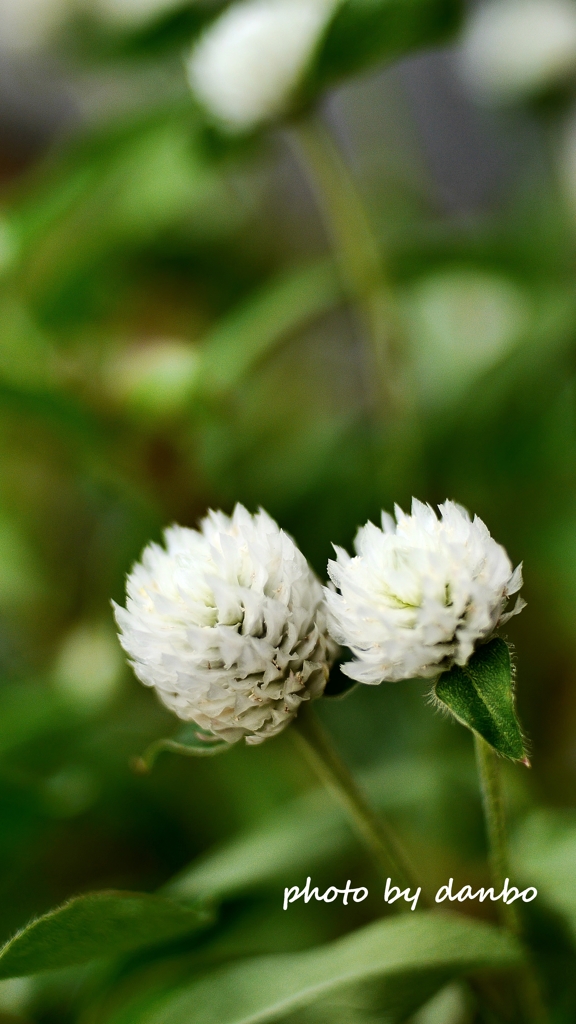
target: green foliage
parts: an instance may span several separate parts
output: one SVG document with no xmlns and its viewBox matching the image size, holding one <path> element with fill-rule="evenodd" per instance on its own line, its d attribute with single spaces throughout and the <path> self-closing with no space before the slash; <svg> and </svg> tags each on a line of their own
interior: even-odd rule
<svg viewBox="0 0 576 1024">
<path fill-rule="evenodd" d="M 455 30 L 460 20 L 461 6 L 459 0 L 344 0 L 338 7 L 323 40 L 314 66 L 310 74 L 311 81 L 308 86 L 322 87 L 381 62 L 389 61 L 413 50 L 438 43 Z"/>
<path fill-rule="evenodd" d="M 310 869 L 325 860 L 337 859 L 352 837 L 339 807 L 327 801 L 324 792 L 314 791 L 268 819 L 261 828 L 237 837 L 222 847 L 212 852 L 187 869 L 165 888 L 167 894 L 178 899 L 205 902 L 219 901 Z"/>
<path fill-rule="evenodd" d="M 300 112 L 338 82 L 328 115 L 358 188 L 385 272 L 393 403 L 375 401 L 375 360 L 361 303 L 350 302 L 332 232 L 282 130 L 234 141 L 210 134 L 187 89 L 183 60 L 197 32 L 226 5 L 218 0 L 197 0 L 144 16 L 138 27 L 106 23 L 104 0 L 54 34 L 58 57 L 10 55 L 5 78 L 14 92 L 30 81 L 2 129 L 0 212 L 0 926 L 2 941 L 19 932 L 0 957 L 0 1018 L 39 1024 L 156 1024 L 156 1020 L 217 1024 L 287 1013 L 291 1024 L 378 1024 L 404 1018 L 448 981 L 476 967 L 494 970 L 489 987 L 504 1002 L 500 1020 L 515 1019 L 507 1002 L 516 947 L 487 926 L 420 912 L 382 922 L 381 885 L 338 807 L 321 792 L 286 735 L 258 747 L 207 745 L 185 730 L 115 659 L 110 597 L 123 601 L 125 574 L 146 543 L 171 521 L 193 526 L 208 507 L 265 506 L 297 540 L 323 580 L 332 541 L 349 546 L 358 525 L 414 495 L 433 503 L 451 496 L 479 514 L 526 572 L 527 610 L 508 626 L 518 652 L 518 703 L 534 749 L 532 773 L 502 766 L 513 823 L 512 883 L 538 886 L 538 899 L 524 908 L 531 962 L 543 975 L 555 1023 L 576 1020 L 573 968 L 576 945 L 575 833 L 576 393 L 574 362 L 576 234 L 557 150 L 565 118 L 552 109 L 476 115 L 454 77 L 446 90 L 443 57 L 405 62 L 399 75 L 361 74 L 448 38 L 459 17 L 455 0 L 344 0 L 335 11 L 302 90 Z M 506 646 L 499 640 L 480 649 L 467 670 L 454 669 L 436 684 L 448 716 L 431 714 L 421 682 L 354 688 L 345 702 L 319 701 L 319 712 L 370 799 L 388 814 L 429 893 L 446 883 L 489 885 L 480 799 L 468 735 L 453 724 L 456 716 L 512 760 L 524 758 Z M 320 887 L 366 884 L 371 897 L 358 906 L 300 901 L 281 911 L 284 885 L 303 884 L 309 873 Z M 69 96 L 78 116 L 48 138 L 52 123 L 42 69 L 47 66 L 65 117 Z M 453 1003 L 464 1021 L 494 1019 L 459 990 Z M 132 771 L 146 749 L 152 756 L 175 746 L 193 757 L 159 757 L 148 775 Z M 447 1022 L 449 998 L 416 1019 Z"/>
<path fill-rule="evenodd" d="M 192 1019 L 197 1024 L 262 1024 L 283 1019 L 293 1012 L 334 994 L 345 988 L 378 980 L 379 986 L 374 1009 L 388 1020 L 399 1022 L 424 1002 L 450 979 L 467 971 L 512 969 L 522 962 L 522 952 L 513 938 L 485 925 L 434 914 L 419 914 L 392 921 L 376 922 L 328 946 L 282 957 L 266 957 L 225 968 L 167 995 L 157 995 L 149 1005 L 124 1010 L 108 1019 L 110 1024 L 128 1020 L 136 1024 L 184 1024 Z"/>
<path fill-rule="evenodd" d="M 341 292 L 335 270 L 330 263 L 323 261 L 284 273 L 264 286 L 241 307 L 222 319 L 204 340 L 201 349 L 199 363 L 194 372 L 193 390 L 211 399 L 224 397 L 282 341 L 304 328 L 308 323 L 334 307 L 341 299 Z"/>
<path fill-rule="evenodd" d="M 540 895 L 550 907 L 561 914 L 569 923 L 573 935 L 576 939 L 576 877 L 574 869 L 576 854 L 576 817 L 572 811 L 541 809 L 531 813 L 518 829 L 514 837 L 512 848 L 513 863 L 520 876 L 530 884 L 537 887 Z"/>
<path fill-rule="evenodd" d="M 434 696 L 440 706 L 448 710 L 457 720 L 479 734 L 499 753 L 514 760 L 524 760 L 526 756 L 525 744 L 515 710 L 513 673 L 509 648 L 505 641 L 497 637 L 476 649 L 466 666 L 456 665 L 441 675 L 434 685 Z"/>
<path fill-rule="evenodd" d="M 163 888 L 166 894 L 179 900 L 211 904 L 303 875 L 323 864 L 336 863 L 356 842 L 341 806 L 327 796 L 323 789 L 314 789 L 271 814 L 259 827 L 239 834 L 193 863 Z M 462 776 L 458 767 L 446 779 L 434 759 L 411 759 L 410 763 L 400 758 L 361 774 L 361 782 L 374 804 L 387 812 L 417 808 L 419 814 L 440 798 L 444 786 L 452 787 L 455 778 Z"/>
<path fill-rule="evenodd" d="M 71 726 L 75 721 L 75 717 L 65 705 L 57 693 L 42 683 L 25 684 L 21 683 L 3 684 L 0 690 L 0 754 L 5 755 L 21 744 L 35 740 L 43 734 L 49 733 L 59 725 Z"/>
<path fill-rule="evenodd" d="M 18 977 L 86 963 L 97 958 L 108 957 L 158 944 L 194 931 L 207 924 L 208 916 L 195 910 L 181 907 L 161 897 L 137 893 L 101 892 L 78 897 L 32 922 L 10 940 L 0 951 L 0 978 Z"/>
</svg>

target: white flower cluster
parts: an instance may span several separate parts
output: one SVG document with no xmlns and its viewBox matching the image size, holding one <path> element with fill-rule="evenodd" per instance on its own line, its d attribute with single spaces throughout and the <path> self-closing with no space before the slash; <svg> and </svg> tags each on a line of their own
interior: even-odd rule
<svg viewBox="0 0 576 1024">
<path fill-rule="evenodd" d="M 188 76 L 192 90 L 210 113 L 232 132 L 246 131 L 282 113 L 304 73 L 338 0 L 240 0 L 228 7 L 205 31 L 193 50 L 188 65 Z"/>
<path fill-rule="evenodd" d="M 114 606 L 121 642 L 141 683 L 154 687 L 163 703 L 180 717 L 231 743 L 245 737 L 248 743 L 258 743 L 280 732 L 294 718 L 301 703 L 322 695 L 337 647 L 327 635 L 322 587 L 297 546 L 263 510 L 253 516 L 238 504 L 231 517 L 211 511 L 196 530 L 174 526 L 164 532 L 165 547 L 150 543 L 127 579 L 127 609 Z"/>
<path fill-rule="evenodd" d="M 343 672 L 357 681 L 370 684 L 416 677 L 432 677 L 454 664 L 465 665 L 478 642 L 489 637 L 499 625 L 525 607 L 520 597 L 513 611 L 505 613 L 506 600 L 522 586 L 521 565 L 514 572 L 506 551 L 492 539 L 486 525 L 477 517 L 472 521 L 465 510 L 449 500 L 440 507 L 440 519 L 430 506 L 414 500 L 411 516 L 396 507 L 396 521 L 383 512 L 381 529 L 370 523 L 359 530 L 355 541 L 356 557 L 351 557 L 343 550 L 336 547 L 337 559 L 329 563 L 329 574 L 339 593 L 326 589 L 330 631 L 337 641 L 349 647 L 357 660 L 343 666 Z"/>
</svg>

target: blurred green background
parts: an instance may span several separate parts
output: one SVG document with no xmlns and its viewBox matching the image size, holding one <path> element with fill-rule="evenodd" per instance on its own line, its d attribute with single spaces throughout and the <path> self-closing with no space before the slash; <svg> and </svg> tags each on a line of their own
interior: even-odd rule
<svg viewBox="0 0 576 1024">
<path fill-rule="evenodd" d="M 319 105 L 363 201 L 381 252 L 394 313 L 394 395 L 381 399 L 361 316 L 341 285 L 326 226 L 290 122 L 243 139 L 226 139 L 207 123 L 185 84 L 184 55 L 215 4 L 101 2 L 74 8 L 61 0 L 1 0 L 0 28 L 0 938 L 73 894 L 106 888 L 152 891 L 214 846 L 272 822 L 287 837 L 317 814 L 305 795 L 317 785 L 286 734 L 255 749 L 239 745 L 209 762 L 163 755 L 147 778 L 134 774 L 130 759 L 178 725 L 126 668 L 113 628 L 109 599 L 123 600 L 124 576 L 144 545 L 172 521 L 193 526 L 208 507 L 263 506 L 292 534 L 323 579 L 331 541 L 349 546 L 358 525 L 412 496 L 434 503 L 452 497 L 482 517 L 516 563 L 524 560 L 527 610 L 508 627 L 517 654 L 519 710 L 534 752 L 532 772 L 511 766 L 506 776 L 518 871 L 544 895 L 530 907 L 531 926 L 559 1022 L 576 1019 L 573 925 L 576 921 L 576 628 L 576 152 L 574 126 L 576 55 L 504 95 L 475 78 L 469 39 L 472 8 L 453 42 L 356 75 L 322 96 Z M 122 1000 L 216 962 L 254 953 L 304 949 L 343 934 L 383 913 L 378 881 L 351 835 L 337 830 L 329 844 L 313 836 L 299 859 L 266 867 L 244 889 L 224 882 L 219 926 L 154 963 L 132 962 L 111 979 L 71 972 L 0 983 L 0 1020 L 40 1022 L 101 1021 Z M 366 777 L 433 890 L 449 878 L 486 884 L 485 844 L 470 735 L 432 711 L 421 682 L 358 688 L 344 700 L 323 701 L 319 712 L 349 764 Z M 372 896 L 358 907 L 314 905 L 281 911 L 283 885 L 302 884 L 309 872 L 319 884 L 366 884 Z M 421 1024 L 461 1024 L 473 1017 L 456 988 L 420 1015 Z M 490 917 L 490 908 L 467 904 L 465 912 Z"/>
</svg>

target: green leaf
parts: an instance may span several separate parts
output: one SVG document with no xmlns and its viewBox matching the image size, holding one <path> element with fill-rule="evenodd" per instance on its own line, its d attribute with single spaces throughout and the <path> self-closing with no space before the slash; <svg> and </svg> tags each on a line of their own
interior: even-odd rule
<svg viewBox="0 0 576 1024">
<path fill-rule="evenodd" d="M 267 284 L 238 309 L 234 311 L 217 324 L 201 345 L 199 362 L 194 371 L 195 391 L 210 396 L 227 394 L 275 345 L 302 328 L 305 324 L 336 306 L 341 298 L 341 288 L 333 265 L 326 260 L 286 271 Z"/>
<path fill-rule="evenodd" d="M 462 8 L 459 0 L 343 0 L 327 30 L 305 90 L 306 95 L 345 76 L 353 74 L 377 63 L 394 59 L 413 50 L 438 43 L 457 28 Z"/>
<path fill-rule="evenodd" d="M 323 791 L 316 791 L 290 803 L 290 805 L 267 820 L 262 827 L 238 836 L 195 862 L 166 886 L 163 891 L 179 899 L 202 901 L 222 900 L 238 893 L 265 885 L 292 872 L 306 871 L 314 864 L 341 854 L 342 850 L 352 842 L 352 835 L 338 806 L 327 800 Z"/>
<path fill-rule="evenodd" d="M 435 684 L 433 693 L 438 702 L 463 724 L 479 734 L 499 753 L 514 760 L 526 760 L 526 753 L 522 731 L 515 712 L 513 674 L 509 648 L 505 641 L 498 637 L 478 648 L 464 667 L 456 666 L 441 675 Z"/>
<path fill-rule="evenodd" d="M 493 927 L 462 918 L 425 912 L 399 918 L 378 921 L 328 945 L 293 954 L 270 956 L 242 961 L 215 971 L 181 989 L 158 995 L 151 1004 L 123 1008 L 117 1018 L 113 1013 L 108 1023 L 130 1020 L 131 1024 L 232 1024 L 261 1024 L 279 1020 L 318 1001 L 334 998 L 352 987 L 378 985 L 371 998 L 388 1024 L 404 1019 L 451 979 L 467 971 L 511 969 L 522 961 L 522 952 L 515 938 Z"/>
<path fill-rule="evenodd" d="M 146 772 L 151 770 L 159 754 L 163 752 L 170 752 L 190 757 L 210 757 L 230 749 L 230 744 L 195 725 L 187 725 L 172 737 L 162 738 L 153 742 L 147 749 L 141 757 L 136 759 L 133 766 L 137 771 Z"/>
<path fill-rule="evenodd" d="M 334 266 L 330 261 L 322 260 L 284 271 L 270 280 L 215 324 L 198 346 L 162 345 L 132 359 L 131 367 L 122 359 L 111 362 L 109 375 L 112 392 L 123 404 L 136 413 L 151 416 L 180 413 L 188 409 L 191 401 L 200 398 L 210 401 L 224 398 L 263 360 L 280 344 L 337 305 L 341 299 L 341 289 Z"/>
<path fill-rule="evenodd" d="M 59 305 L 62 295 L 73 294 L 75 307 L 79 300 L 78 288 L 84 274 L 94 275 L 107 259 L 118 260 L 119 254 L 147 244 L 168 227 L 186 222 L 187 231 L 204 239 L 214 231 L 219 235 L 244 214 L 218 167 L 206 158 L 199 140 L 200 125 L 196 125 L 188 102 L 96 130 L 90 135 L 63 148 L 53 166 L 42 178 L 38 189 L 30 191 L 23 202 L 10 211 L 8 223 L 19 246 L 16 269 L 28 296 L 53 318 L 66 315 Z"/>
<path fill-rule="evenodd" d="M 537 887 L 539 896 L 545 900 L 549 906 L 564 916 L 569 923 L 573 935 L 576 939 L 576 812 L 568 810 L 541 809 L 530 814 L 514 834 L 511 843 L 511 858 L 514 869 L 527 885 Z"/>
<path fill-rule="evenodd" d="M 324 789 L 316 789 L 292 801 L 267 818 L 262 826 L 236 836 L 195 861 L 164 888 L 166 894 L 180 900 L 204 901 L 221 901 L 239 893 L 262 888 L 283 879 L 298 881 L 299 872 L 305 877 L 315 865 L 335 860 L 354 844 L 354 835 L 339 804 L 327 798 Z M 402 808 L 429 806 L 444 787 L 445 782 L 437 760 L 411 758 L 395 760 L 361 775 L 361 782 L 376 805 L 386 810 Z M 453 774 L 462 782 L 462 772 L 459 764 Z"/>
<path fill-rule="evenodd" d="M 33 682 L 28 683 L 2 683 L 0 690 L 0 757 L 10 752 L 15 748 L 54 730 L 75 721 L 75 717 L 65 705 L 55 690 L 44 684 Z M 0 566 L 2 550 L 2 536 L 0 527 Z M 2 594 L 0 586 L 0 605 Z"/>
<path fill-rule="evenodd" d="M 13 937 L 0 951 L 0 978 L 19 977 L 47 970 L 64 968 L 154 945 L 195 931 L 210 921 L 208 914 L 183 907 L 163 897 L 138 893 L 109 891 L 93 893 L 75 898 L 33 921 Z"/>
</svg>

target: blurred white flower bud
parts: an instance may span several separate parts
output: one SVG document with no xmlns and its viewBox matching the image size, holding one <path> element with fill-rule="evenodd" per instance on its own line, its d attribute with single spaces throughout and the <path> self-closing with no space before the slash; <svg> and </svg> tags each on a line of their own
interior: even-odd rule
<svg viewBox="0 0 576 1024">
<path fill-rule="evenodd" d="M 576 4 L 571 0 L 489 0 L 472 11 L 463 39 L 461 61 L 463 75 L 478 95 L 489 100 L 513 100 L 542 90 L 555 84 L 576 70 Z"/>
<path fill-rule="evenodd" d="M 357 660 L 343 666 L 343 672 L 355 680 L 370 684 L 419 677 L 434 677 L 454 664 L 465 665 L 478 642 L 489 637 L 497 627 L 525 606 L 519 597 L 512 612 L 504 613 L 507 598 L 518 591 L 522 584 L 521 565 L 514 571 L 505 549 L 493 540 L 485 524 L 477 517 L 472 521 L 465 510 L 449 500 L 440 507 L 440 520 L 431 507 L 414 499 L 410 516 L 396 506 L 396 521 L 386 513 L 382 513 L 382 530 L 370 523 L 359 530 L 355 541 L 356 557 L 351 558 L 343 549 L 336 548 L 337 560 L 329 563 L 329 574 L 339 593 L 326 589 L 330 631 L 338 642 L 350 647 Z"/>
<path fill-rule="evenodd" d="M 193 91 L 209 112 L 231 131 L 242 132 L 282 113 L 304 73 L 338 0 L 240 0 L 226 9 L 206 30 L 194 48 L 188 64 L 189 81 Z"/>
<path fill-rule="evenodd" d="M 110 357 L 103 370 L 103 384 L 105 390 L 120 407 L 146 417 L 159 417 L 178 413 L 185 409 L 190 400 L 197 374 L 199 356 L 196 348 L 184 339 L 158 338 L 139 345 L 130 345 Z"/>
<path fill-rule="evenodd" d="M 231 517 L 211 511 L 196 530 L 174 526 L 165 531 L 165 548 L 150 543 L 127 579 L 127 609 L 114 606 L 123 646 L 141 683 L 154 687 L 163 703 L 180 717 L 231 743 L 243 738 L 252 745 L 277 734 L 294 718 L 302 701 L 321 696 L 336 648 L 327 633 L 322 587 L 292 539 L 262 510 L 252 516 L 239 504 Z"/>
<path fill-rule="evenodd" d="M 98 711 L 112 700 L 118 691 L 125 671 L 122 656 L 115 639 L 114 632 L 109 623 L 87 621 L 77 624 L 64 638 L 59 648 L 53 669 L 54 686 L 65 700 L 79 710 Z"/>
</svg>

